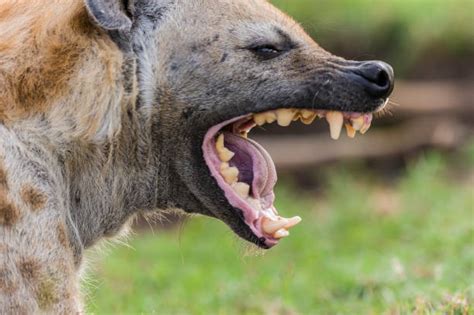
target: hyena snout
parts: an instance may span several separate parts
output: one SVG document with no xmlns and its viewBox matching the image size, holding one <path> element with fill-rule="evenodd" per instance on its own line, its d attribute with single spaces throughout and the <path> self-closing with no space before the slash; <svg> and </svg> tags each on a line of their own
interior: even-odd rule
<svg viewBox="0 0 474 315">
<path fill-rule="evenodd" d="M 387 98 L 392 93 L 394 86 L 394 72 L 392 67 L 387 63 L 380 61 L 367 61 L 363 62 L 360 62 L 350 67 L 350 71 L 355 74 L 354 78 L 364 89 L 370 96 L 377 98 Z"/>
</svg>

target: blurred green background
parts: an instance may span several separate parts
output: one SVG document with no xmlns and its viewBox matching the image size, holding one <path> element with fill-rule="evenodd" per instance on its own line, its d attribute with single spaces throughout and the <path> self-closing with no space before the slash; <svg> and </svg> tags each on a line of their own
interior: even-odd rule
<svg viewBox="0 0 474 315">
<path fill-rule="evenodd" d="M 474 100 L 468 92 L 474 90 L 474 0 L 291 0 L 272 1 L 300 22 L 324 48 L 350 59 L 383 59 L 394 65 L 401 88 L 395 91 L 391 114 L 375 120 L 374 127 L 366 136 L 368 145 L 356 156 L 341 153 L 353 149 L 345 140 L 333 143 L 337 151 L 326 160 L 308 159 L 302 165 L 274 155 L 280 179 L 277 188 L 277 207 L 283 215 L 301 215 L 304 221 L 291 231 L 292 235 L 270 251 L 262 252 L 237 239 L 224 224 L 213 219 L 197 216 L 179 220 L 172 216 L 156 224 L 138 224 L 136 231 L 126 242 L 93 250 L 88 254 L 91 267 L 84 281 L 88 312 L 100 314 L 469 314 L 474 312 L 474 136 Z M 300 125 L 275 135 L 315 138 L 327 136 L 327 127 L 302 130 Z M 401 144 L 418 137 L 418 141 L 405 146 Z M 266 135 L 258 132 L 265 148 Z M 325 143 L 321 142 L 321 150 L 329 150 Z M 378 141 L 386 147 L 369 145 Z"/>
</svg>

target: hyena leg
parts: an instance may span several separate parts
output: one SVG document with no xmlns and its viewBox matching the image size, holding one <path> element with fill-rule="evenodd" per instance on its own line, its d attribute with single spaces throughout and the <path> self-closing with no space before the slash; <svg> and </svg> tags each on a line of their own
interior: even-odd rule
<svg viewBox="0 0 474 315">
<path fill-rule="evenodd" d="M 36 314 L 40 313 L 73 314 L 81 312 L 79 298 L 78 283 L 74 250 L 71 245 L 71 229 L 67 226 L 69 218 L 65 196 L 61 193 L 65 186 L 58 175 L 46 167 L 45 157 L 37 158 L 38 152 L 30 154 L 23 147 L 7 146 L 0 139 L 0 314 Z"/>
</svg>

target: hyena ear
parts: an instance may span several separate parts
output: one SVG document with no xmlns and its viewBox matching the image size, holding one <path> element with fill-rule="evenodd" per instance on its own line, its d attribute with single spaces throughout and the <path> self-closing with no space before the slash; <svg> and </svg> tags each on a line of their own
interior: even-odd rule
<svg viewBox="0 0 474 315">
<path fill-rule="evenodd" d="M 126 31 L 131 29 L 132 24 L 131 20 L 127 14 L 127 10 L 128 0 L 85 0 L 86 6 L 90 14 L 97 23 L 104 29 L 110 31 Z"/>
</svg>

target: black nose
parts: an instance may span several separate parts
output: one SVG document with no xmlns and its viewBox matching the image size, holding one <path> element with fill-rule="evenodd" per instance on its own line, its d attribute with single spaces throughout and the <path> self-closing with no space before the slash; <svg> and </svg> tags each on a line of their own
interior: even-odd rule
<svg viewBox="0 0 474 315">
<path fill-rule="evenodd" d="M 374 97 L 381 98 L 386 98 L 392 93 L 394 86 L 394 72 L 392 67 L 388 64 L 384 62 L 380 61 L 367 61 L 361 63 L 357 66 L 351 70 L 360 78 L 359 82 L 363 85 L 367 93 Z"/>
</svg>

